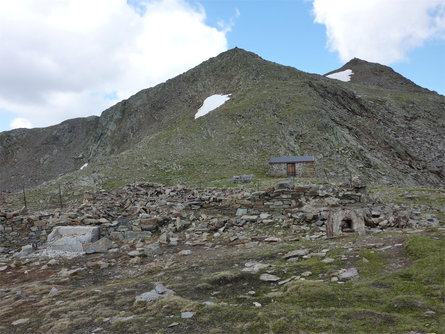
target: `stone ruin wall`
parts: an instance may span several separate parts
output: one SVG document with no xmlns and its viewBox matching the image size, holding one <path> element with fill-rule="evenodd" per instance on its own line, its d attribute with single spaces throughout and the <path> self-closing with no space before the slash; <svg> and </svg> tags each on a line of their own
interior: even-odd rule
<svg viewBox="0 0 445 334">
<path fill-rule="evenodd" d="M 340 187 L 329 184 L 311 185 L 300 185 L 280 184 L 277 189 L 271 187 L 265 191 L 256 191 L 240 188 L 216 189 L 188 189 L 181 186 L 171 187 L 148 183 L 142 183 L 129 186 L 114 193 L 104 191 L 93 194 L 85 192 L 83 204 L 76 208 L 66 209 L 66 211 L 56 210 L 49 213 L 36 213 L 28 214 L 23 210 L 14 212 L 0 209 L 0 247 L 16 249 L 28 244 L 42 245 L 55 226 L 76 226 L 80 225 L 99 226 L 101 237 L 105 236 L 113 240 L 132 239 L 149 237 L 169 226 L 178 231 L 185 229 L 195 222 L 204 223 L 212 229 L 213 225 L 220 227 L 228 223 L 239 226 L 259 222 L 270 224 L 286 222 L 288 225 L 313 224 L 322 231 L 326 231 L 326 225 L 331 211 L 346 208 L 357 210 L 369 228 L 376 227 L 383 229 L 398 223 L 398 227 L 413 226 L 409 213 L 402 212 L 402 216 L 392 216 L 388 219 L 371 209 L 365 187 Z M 204 217 L 209 216 L 208 222 Z"/>
</svg>

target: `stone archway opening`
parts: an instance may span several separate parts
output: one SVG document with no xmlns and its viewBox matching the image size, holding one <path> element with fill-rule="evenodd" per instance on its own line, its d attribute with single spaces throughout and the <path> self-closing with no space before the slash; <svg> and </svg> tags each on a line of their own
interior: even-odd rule
<svg viewBox="0 0 445 334">
<path fill-rule="evenodd" d="M 348 218 L 344 218 L 341 222 L 340 224 L 340 228 L 342 232 L 343 233 L 352 233 L 354 232 L 353 223 L 352 219 Z"/>
</svg>

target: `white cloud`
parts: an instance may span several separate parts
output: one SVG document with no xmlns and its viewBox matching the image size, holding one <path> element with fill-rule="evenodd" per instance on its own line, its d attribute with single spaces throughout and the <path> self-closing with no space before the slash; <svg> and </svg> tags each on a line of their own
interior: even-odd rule
<svg viewBox="0 0 445 334">
<path fill-rule="evenodd" d="M 124 0 L 22 0 L 18 1 L 0 0 L 0 108 L 29 120 L 36 126 L 46 126 L 74 117 L 98 114 L 106 108 L 144 88 L 152 86 L 178 74 L 227 49 L 226 31 L 206 25 L 203 7 L 193 7 L 184 0 L 133 0 L 131 6 Z"/>
<path fill-rule="evenodd" d="M 437 38 L 441 39 L 445 38 L 445 0 L 440 0 L 313 0 L 313 9 L 315 16 L 315 22 L 326 25 L 328 41 L 328 46 L 331 51 L 337 51 L 344 62 L 356 57 L 387 64 L 406 59 L 407 52 L 422 45 L 427 40 Z"/>
<path fill-rule="evenodd" d="M 22 128 L 31 128 L 33 127 L 31 122 L 28 120 L 24 118 L 14 118 L 10 123 L 10 127 L 11 129 Z"/>
</svg>

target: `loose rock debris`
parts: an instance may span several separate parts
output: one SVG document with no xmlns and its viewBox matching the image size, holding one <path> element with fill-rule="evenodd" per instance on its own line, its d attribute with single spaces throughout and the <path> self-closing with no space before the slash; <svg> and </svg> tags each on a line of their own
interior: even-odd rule
<svg viewBox="0 0 445 334">
<path fill-rule="evenodd" d="M 277 247 L 301 240 L 308 241 L 327 238 L 327 225 L 331 216 L 338 212 L 343 212 L 338 221 L 351 220 L 350 211 L 363 218 L 363 230 L 367 235 L 390 230 L 411 229 L 439 224 L 429 216 L 403 208 L 395 209 L 372 203 L 362 188 L 348 188 L 329 185 L 282 186 L 257 192 L 244 189 L 188 189 L 182 186 L 169 187 L 150 183 L 142 183 L 128 186 L 116 192 L 86 193 L 83 203 L 79 206 L 45 213 L 21 211 L 17 213 L 2 209 L 0 213 L 1 228 L 0 273 L 2 281 L 13 279 L 23 280 L 25 275 L 32 282 L 47 284 L 41 298 L 52 300 L 52 304 L 62 307 L 67 304 L 68 284 L 79 281 L 86 289 L 89 282 L 130 280 L 144 273 L 153 273 L 153 281 L 135 284 L 128 292 L 118 291 L 124 295 L 128 294 L 128 304 L 138 308 L 140 303 L 147 307 L 161 303 L 180 303 L 184 291 L 165 280 L 164 272 L 188 266 L 197 272 L 201 272 L 201 259 L 209 253 L 218 258 L 218 251 L 229 248 L 238 254 L 265 247 Z M 243 293 L 246 298 L 256 298 L 257 284 L 263 284 L 272 289 L 306 281 L 342 283 L 360 278 L 359 270 L 352 265 L 340 266 L 340 260 L 349 259 L 347 254 L 332 257 L 330 244 L 316 250 L 305 245 L 282 251 L 277 258 L 289 265 L 316 257 L 318 261 L 327 264 L 338 261 L 337 271 L 319 274 L 311 268 L 291 273 L 283 272 L 265 259 L 247 258 L 225 271 L 216 274 L 225 274 L 218 278 L 205 280 L 202 289 L 208 289 L 218 281 L 229 286 L 242 277 L 248 276 L 246 285 Z M 180 328 L 183 322 L 195 321 L 199 315 L 193 308 L 183 307 L 182 312 L 177 312 L 164 328 Z M 104 317 L 103 327 L 140 321 L 139 316 L 115 312 Z M 35 286 L 6 286 L 0 290 L 3 297 L 17 294 L 18 298 L 31 298 Z M 399 242 L 385 243 L 374 237 L 373 242 L 363 247 L 371 250 L 388 252 L 400 246 Z M 8 326 L 24 326 L 31 322 L 28 314 L 20 314 L 23 323 L 9 318 Z M 210 289 L 208 295 L 211 299 L 225 295 L 230 289 Z M 202 305 L 230 307 L 230 302 L 211 300 Z M 274 290 L 267 293 L 267 298 L 278 298 L 283 292 Z M 248 302 L 258 308 L 267 308 L 267 302 Z M 92 294 L 107 295 L 101 288 Z M 343 228 L 338 236 L 351 233 Z M 64 252 L 77 255 L 64 258 Z M 96 322 L 91 330 L 100 328 Z M 175 281 L 181 282 L 180 272 Z M 191 317 L 183 318 L 183 312 Z M 352 244 L 347 246 L 347 250 L 352 249 Z"/>
</svg>

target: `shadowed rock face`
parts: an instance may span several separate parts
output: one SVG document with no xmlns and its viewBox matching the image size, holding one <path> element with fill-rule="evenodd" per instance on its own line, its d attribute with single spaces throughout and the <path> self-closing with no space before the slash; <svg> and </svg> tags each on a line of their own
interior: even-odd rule
<svg viewBox="0 0 445 334">
<path fill-rule="evenodd" d="M 380 184 L 436 186 L 445 184 L 445 145 L 442 138 L 445 128 L 445 98 L 420 87 L 396 73 L 388 67 L 355 59 L 337 71 L 351 68 L 354 73 L 349 83 L 302 72 L 295 69 L 266 61 L 256 55 L 240 49 L 233 49 L 207 61 L 187 72 L 158 86 L 144 90 L 104 111 L 100 117 L 78 118 L 51 127 L 27 130 L 21 129 L 0 133 L 0 190 L 15 190 L 39 184 L 79 170 L 87 161 L 90 166 L 81 172 L 88 177 L 94 174 L 98 185 L 106 181 L 133 182 L 135 177 L 156 179 L 162 182 L 168 176 L 178 182 L 199 178 L 213 179 L 242 174 L 266 174 L 268 158 L 279 155 L 314 155 L 316 160 L 316 178 L 343 179 L 360 174 L 366 183 Z M 229 102 L 196 121 L 193 117 L 205 99 L 214 94 L 232 94 Z M 129 149 L 135 159 L 128 159 Z"/>
<path fill-rule="evenodd" d="M 18 189 L 24 186 L 34 185 L 58 176 L 63 173 L 79 169 L 85 161 L 85 149 L 94 142 L 94 132 L 98 123 L 98 117 L 72 119 L 57 125 L 46 128 L 24 129 L 19 129 L 0 133 L 0 190 L 9 189 Z"/>
</svg>

